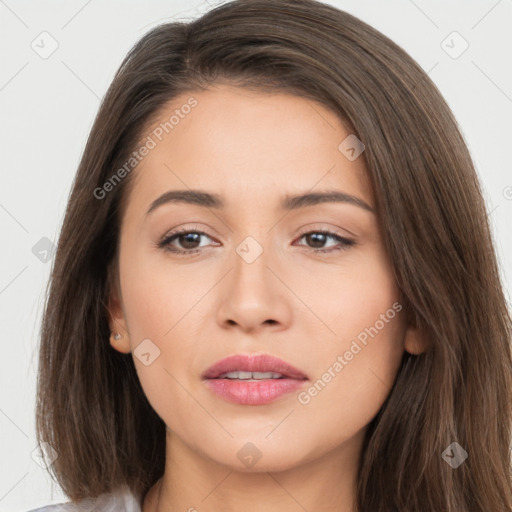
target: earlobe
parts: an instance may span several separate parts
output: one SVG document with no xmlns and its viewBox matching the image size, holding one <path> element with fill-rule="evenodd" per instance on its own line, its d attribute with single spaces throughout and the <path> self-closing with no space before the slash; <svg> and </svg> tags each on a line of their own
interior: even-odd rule
<svg viewBox="0 0 512 512">
<path fill-rule="evenodd" d="M 120 308 L 119 302 L 117 305 L 113 304 L 116 300 L 109 302 L 109 315 L 110 339 L 110 343 L 113 348 L 120 352 L 125 353 L 131 352 L 129 337 L 121 307 Z"/>
<path fill-rule="evenodd" d="M 116 350 L 123 353 L 131 353 L 131 348 L 129 338 L 123 311 L 121 305 L 118 295 L 117 290 L 113 289 L 109 296 L 108 307 L 109 325 L 111 333 L 110 334 L 110 345 Z"/>
<path fill-rule="evenodd" d="M 110 343 L 113 348 L 118 351 L 122 353 L 130 353 L 131 349 L 128 337 L 116 331 L 112 331 L 110 335 Z"/>
<path fill-rule="evenodd" d="M 426 338 L 419 328 L 413 326 L 409 326 L 406 331 L 404 343 L 404 349 L 409 353 L 413 355 L 419 355 L 427 350 L 428 344 Z"/>
<path fill-rule="evenodd" d="M 404 312 L 405 312 L 406 329 L 404 337 L 404 350 L 412 355 L 419 355 L 427 351 L 430 345 L 424 329 L 422 329 L 418 321 L 418 319 L 412 308 L 406 307 Z"/>
</svg>

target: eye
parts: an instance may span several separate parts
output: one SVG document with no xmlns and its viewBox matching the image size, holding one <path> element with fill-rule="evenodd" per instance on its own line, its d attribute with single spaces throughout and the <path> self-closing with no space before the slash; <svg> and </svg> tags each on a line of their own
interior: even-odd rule
<svg viewBox="0 0 512 512">
<path fill-rule="evenodd" d="M 311 231 L 301 234 L 299 240 L 305 238 L 310 243 L 314 244 L 314 247 L 309 247 L 311 252 L 321 252 L 323 253 L 341 250 L 346 250 L 355 244 L 354 241 L 341 236 L 336 233 L 323 230 L 318 231 Z M 323 246 L 328 239 L 337 241 L 340 245 L 328 248 L 323 247 L 319 248 L 319 246 Z"/>
<path fill-rule="evenodd" d="M 171 233 L 166 236 L 158 243 L 158 247 L 180 255 L 197 253 L 201 251 L 200 246 L 197 245 L 203 235 L 209 238 L 207 234 L 201 231 L 196 231 L 185 228 Z M 171 244 L 176 241 L 182 244 L 183 249 L 172 245 Z"/>
<path fill-rule="evenodd" d="M 157 243 L 158 247 L 178 255 L 189 255 L 201 252 L 201 247 L 200 243 L 203 236 L 212 239 L 206 233 L 188 228 L 184 228 L 167 234 L 161 241 Z M 322 230 L 304 232 L 300 235 L 299 240 L 306 239 L 307 243 L 314 245 L 307 248 L 308 252 L 321 253 L 325 253 L 348 249 L 355 244 L 355 241 L 343 237 L 333 232 Z M 337 246 L 325 248 L 324 246 L 329 239 L 339 242 Z M 182 247 L 176 247 L 175 242 L 180 244 Z"/>
</svg>

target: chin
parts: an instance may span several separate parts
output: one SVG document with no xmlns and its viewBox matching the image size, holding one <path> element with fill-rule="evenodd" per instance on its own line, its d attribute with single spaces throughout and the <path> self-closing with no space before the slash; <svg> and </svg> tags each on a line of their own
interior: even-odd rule
<svg viewBox="0 0 512 512">
<path fill-rule="evenodd" d="M 271 445 L 263 440 L 260 442 L 242 441 L 234 442 L 235 446 L 229 446 L 220 453 L 209 454 L 210 458 L 216 463 L 224 466 L 232 471 L 243 473 L 254 473 L 277 472 L 289 470 L 300 465 L 304 462 L 306 453 L 303 457 L 297 450 L 297 447 L 289 446 L 282 444 L 278 447 Z M 226 455 L 234 453 L 234 457 L 226 458 Z"/>
</svg>

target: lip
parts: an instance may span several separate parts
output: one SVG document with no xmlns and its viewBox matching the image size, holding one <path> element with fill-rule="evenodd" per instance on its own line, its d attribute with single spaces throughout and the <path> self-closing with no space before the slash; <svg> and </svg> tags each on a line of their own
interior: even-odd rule
<svg viewBox="0 0 512 512">
<path fill-rule="evenodd" d="M 289 379 L 303 380 L 308 378 L 304 373 L 290 364 L 276 357 L 266 354 L 257 354 L 251 355 L 237 354 L 220 360 L 205 371 L 202 376 L 203 379 L 214 379 L 225 373 L 235 371 L 260 372 L 273 372 L 280 373 Z"/>
<path fill-rule="evenodd" d="M 238 354 L 223 359 L 215 363 L 202 374 L 202 379 L 213 393 L 227 401 L 244 405 L 263 405 L 272 402 L 283 395 L 300 389 L 309 379 L 303 372 L 283 360 L 267 354 L 256 354 L 252 355 Z M 223 378 L 218 378 L 222 374 L 234 371 L 261 372 L 274 372 L 282 374 L 284 378 L 274 379 L 262 379 L 257 382 Z"/>
</svg>

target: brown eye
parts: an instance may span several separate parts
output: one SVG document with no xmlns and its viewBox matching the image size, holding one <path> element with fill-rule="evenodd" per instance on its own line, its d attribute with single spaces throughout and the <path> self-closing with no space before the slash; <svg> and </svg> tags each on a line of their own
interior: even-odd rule
<svg viewBox="0 0 512 512">
<path fill-rule="evenodd" d="M 194 254 L 201 251 L 201 237 L 210 238 L 205 232 L 182 229 L 182 230 L 171 233 L 163 238 L 158 244 L 158 247 L 173 253 L 181 255 Z M 313 252 L 327 253 L 342 250 L 346 250 L 356 243 L 352 240 L 342 237 L 335 233 L 327 231 L 310 231 L 301 235 L 299 240 L 305 239 L 308 249 Z M 326 248 L 325 245 L 331 239 L 339 243 Z"/>
<path fill-rule="evenodd" d="M 178 254 L 190 254 L 198 252 L 201 250 L 200 246 L 201 238 L 202 236 L 210 238 L 206 233 L 199 231 L 195 231 L 185 229 L 171 233 L 165 237 L 157 244 L 159 248 Z"/>
<path fill-rule="evenodd" d="M 314 252 L 328 252 L 340 250 L 345 250 L 354 245 L 354 241 L 340 236 L 335 233 L 327 231 L 310 231 L 312 232 L 303 233 L 300 238 L 306 240 L 309 249 Z M 338 241 L 339 245 L 334 247 L 326 248 L 324 247 L 327 240 L 332 239 Z"/>
<path fill-rule="evenodd" d="M 179 241 L 181 246 L 186 249 L 193 249 L 197 248 L 197 244 L 200 240 L 201 234 L 196 232 L 192 232 L 184 234 L 180 234 L 173 238 Z"/>
</svg>

